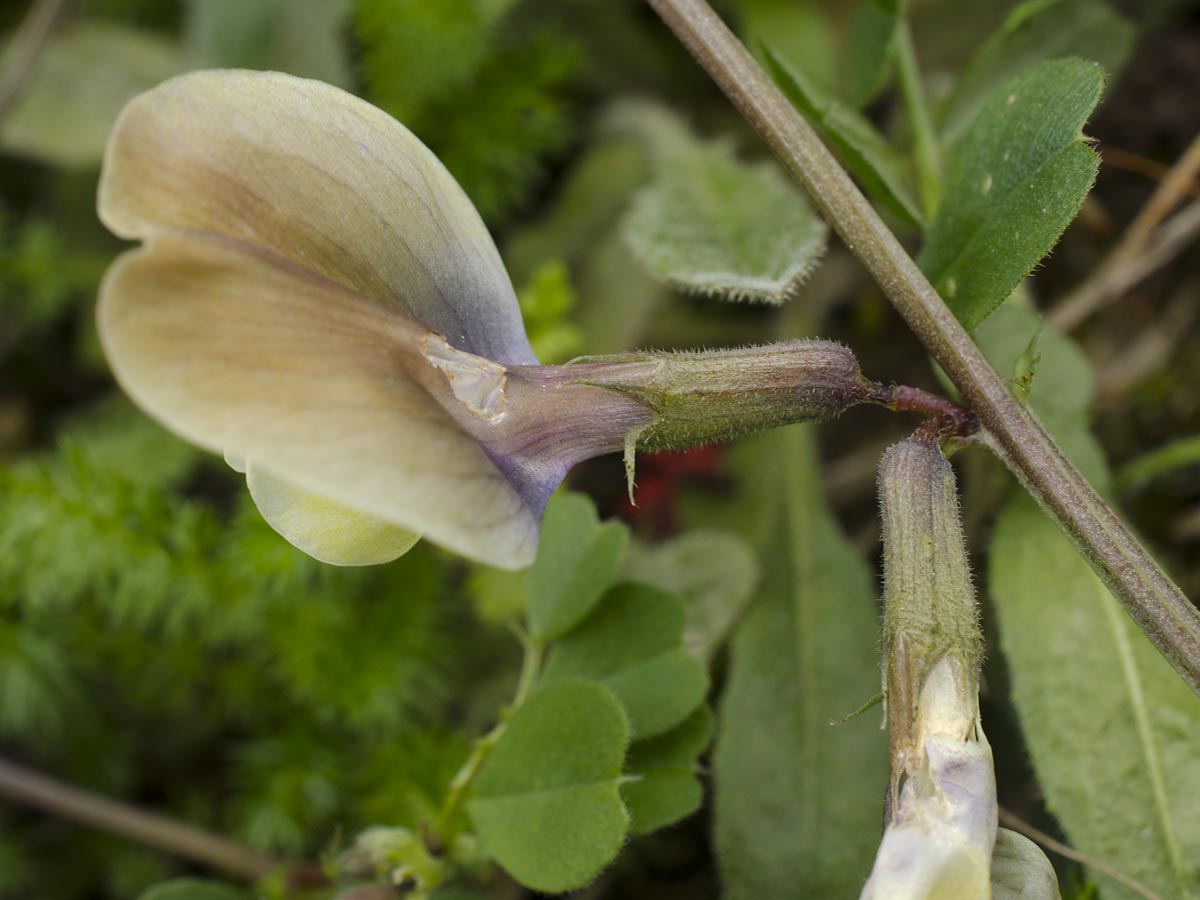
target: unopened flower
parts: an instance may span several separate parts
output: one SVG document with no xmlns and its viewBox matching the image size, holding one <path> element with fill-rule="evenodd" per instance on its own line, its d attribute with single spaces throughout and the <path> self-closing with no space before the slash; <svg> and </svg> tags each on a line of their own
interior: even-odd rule
<svg viewBox="0 0 1200 900">
<path fill-rule="evenodd" d="M 600 453 L 703 442 L 785 422 L 828 418 L 872 393 L 849 350 L 827 342 L 808 341 L 704 354 L 635 353 L 554 367 L 538 366 L 524 331 L 511 283 L 487 230 L 470 202 L 440 162 L 402 125 L 360 99 L 324 84 L 275 73 L 212 71 L 184 74 L 135 99 L 123 112 L 108 145 L 99 192 L 100 218 L 119 236 L 143 242 L 114 262 L 103 282 L 98 312 L 100 338 L 118 381 L 142 407 L 183 437 L 221 454 L 245 473 L 253 499 L 272 526 L 307 553 L 331 563 L 364 564 L 394 559 L 422 535 L 471 558 L 503 567 L 522 567 L 533 559 L 544 505 L 573 464 Z"/>
<path fill-rule="evenodd" d="M 935 440 L 915 437 L 890 448 L 881 460 L 879 482 L 884 541 L 885 583 L 883 639 L 884 682 L 890 743 L 891 771 L 886 829 L 862 900 L 982 900 L 991 896 L 990 868 L 998 815 L 992 754 L 980 722 L 978 700 L 982 639 L 961 526 L 954 473 Z"/>
</svg>

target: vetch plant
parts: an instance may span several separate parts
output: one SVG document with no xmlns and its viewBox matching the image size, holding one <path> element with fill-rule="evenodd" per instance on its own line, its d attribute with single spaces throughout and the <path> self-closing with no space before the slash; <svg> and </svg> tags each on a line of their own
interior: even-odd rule
<svg viewBox="0 0 1200 900">
<path fill-rule="evenodd" d="M 632 488 L 634 450 L 689 446 L 792 422 L 824 420 L 861 401 L 894 402 L 894 393 L 864 379 L 850 351 L 829 342 L 805 341 L 706 353 L 643 353 L 584 358 L 565 366 L 538 366 L 524 332 L 510 282 L 481 219 L 445 169 L 402 125 L 360 100 L 329 86 L 278 74 L 216 71 L 181 76 L 138 98 L 122 114 L 111 139 L 100 184 L 99 214 L 115 234 L 144 241 L 109 269 L 97 313 L 102 341 L 118 379 L 137 402 L 180 435 L 220 453 L 246 474 L 251 495 L 270 524 L 311 556 L 336 564 L 369 564 L 395 559 L 423 535 L 467 556 L 506 568 L 532 561 L 544 504 L 574 464 L 595 455 L 623 449 Z"/>
<path fill-rule="evenodd" d="M 226 67 L 179 74 L 129 101 L 112 128 L 99 179 L 99 217 L 128 247 L 103 275 L 96 317 L 101 348 L 116 381 L 150 420 L 123 402 L 66 432 L 32 463 L 0 469 L 0 584 L 0 732 L 22 755 L 47 746 L 97 788 L 157 797 L 225 838 L 94 798 L 0 760 L 0 792 L 245 880 L 270 900 L 476 900 L 521 891 L 631 900 L 673 891 L 731 899 L 1060 897 L 1055 871 L 1040 849 L 1000 824 L 1069 841 L 1087 869 L 1059 868 L 1066 896 L 1194 898 L 1200 835 L 1189 799 L 1200 789 L 1200 615 L 1112 509 L 1105 458 L 1088 425 L 1097 381 L 1082 347 L 1038 318 L 1047 279 L 1031 276 L 1083 205 L 1101 164 L 1085 125 L 1132 48 L 1134 27 L 1101 0 L 1022 1 L 956 76 L 903 2 L 863 0 L 841 25 L 804 0 L 730 0 L 732 32 L 702 0 L 648 1 L 784 164 L 764 160 L 703 90 L 687 90 L 681 65 L 650 73 L 660 24 L 619 4 L 561 3 L 543 24 L 532 0 L 363 0 L 307 19 L 290 5 L 201 2 L 183 18 L 192 59 Z M 948 398 L 865 376 L 857 350 L 892 338 L 870 275 L 936 363 Z M 869 484 L 886 415 L 856 409 L 820 444 L 812 427 L 862 404 L 924 417 L 914 434 L 884 452 L 878 468 L 884 587 L 876 591 Z M 249 900 L 234 888 L 185 879 L 151 888 L 143 900 Z M 153 420 L 244 474 L 249 497 L 231 487 Z M 9 859 L 38 855 L 0 813 L 0 889 Z M 635 493 L 637 453 L 731 442 L 731 446 L 653 460 Z M 592 499 L 561 487 L 579 463 L 607 453 L 625 458 L 576 473 L 574 489 L 607 480 Z M 165 863 L 116 884 L 128 896 L 168 874 Z M 1187 154 L 1159 191 L 1181 191 L 1198 167 Z M 658 841 L 632 842 L 691 817 L 711 797 L 711 810 Z M 16 252 L 6 283 L 38 282 Z M 881 698 L 887 736 L 858 714 Z M 645 94 L 690 97 L 687 118 Z M 256 56 L 245 23 L 273 39 Z M 73 743 L 103 748 L 84 761 L 68 755 Z M 1092 251 L 1073 239 L 1065 268 Z"/>
</svg>

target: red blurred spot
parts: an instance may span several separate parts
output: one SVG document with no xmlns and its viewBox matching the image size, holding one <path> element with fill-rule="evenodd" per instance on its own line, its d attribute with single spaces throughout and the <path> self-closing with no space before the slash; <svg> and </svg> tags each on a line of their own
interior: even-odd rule
<svg viewBox="0 0 1200 900">
<path fill-rule="evenodd" d="M 727 476 L 723 464 L 724 449 L 718 445 L 707 445 L 686 450 L 657 452 L 638 455 L 634 496 L 636 505 L 631 504 L 626 496 L 619 514 L 628 522 L 648 527 L 656 535 L 671 533 L 677 528 L 676 503 L 680 492 L 689 486 L 722 484 Z"/>
</svg>

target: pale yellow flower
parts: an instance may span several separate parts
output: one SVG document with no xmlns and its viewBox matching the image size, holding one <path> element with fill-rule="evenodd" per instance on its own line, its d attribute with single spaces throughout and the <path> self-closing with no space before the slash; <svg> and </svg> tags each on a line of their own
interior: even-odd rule
<svg viewBox="0 0 1200 900">
<path fill-rule="evenodd" d="M 873 395 L 848 349 L 812 340 L 703 354 L 634 354 L 539 367 L 525 334 L 511 283 L 483 221 L 445 168 L 403 125 L 358 98 L 322 83 L 265 72 L 207 71 L 180 76 L 133 100 L 120 116 L 107 150 L 99 191 L 99 216 L 118 236 L 143 242 L 113 263 L 102 284 L 97 318 L 102 344 L 119 383 L 146 411 L 187 439 L 220 454 L 246 475 L 250 492 L 267 521 L 287 539 L 319 560 L 346 565 L 381 563 L 402 554 L 421 536 L 489 565 L 517 568 L 533 561 L 544 504 L 574 464 L 604 452 L 700 443 L 786 422 L 826 418 Z"/>
<path fill-rule="evenodd" d="M 556 461 L 523 468 L 515 444 L 536 438 L 487 421 L 456 398 L 450 381 L 504 379 L 503 365 L 535 365 L 511 285 L 489 233 L 468 199 L 438 160 L 401 123 L 336 87 L 274 73 L 214 71 L 183 75 L 135 99 L 122 113 L 108 146 L 99 191 L 100 218 L 117 235 L 143 242 L 112 265 L 101 287 L 97 321 L 103 346 L 119 382 L 142 407 L 185 438 L 245 464 L 250 490 L 264 515 L 284 536 L 317 558 L 344 565 L 385 561 L 402 553 L 422 534 L 458 552 L 504 567 L 528 564 L 536 546 L 542 506 L 576 455 L 596 449 L 581 447 Z M 630 427 L 649 419 L 625 401 L 612 414 L 630 413 Z"/>
</svg>

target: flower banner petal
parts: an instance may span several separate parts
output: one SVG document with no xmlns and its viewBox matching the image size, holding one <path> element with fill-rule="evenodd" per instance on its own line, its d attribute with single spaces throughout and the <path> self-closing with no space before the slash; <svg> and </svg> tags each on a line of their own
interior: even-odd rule
<svg viewBox="0 0 1200 900">
<path fill-rule="evenodd" d="M 390 562 L 407 552 L 420 538 L 419 534 L 299 488 L 262 466 L 250 463 L 247 468 L 247 484 L 253 500 L 268 524 L 293 545 L 315 559 L 329 564 L 343 566 L 364 566 Z"/>
<path fill-rule="evenodd" d="M 400 310 L 444 335 L 454 347 L 506 364 L 536 363 L 525 334 L 513 289 L 491 237 L 469 199 L 435 156 L 399 122 L 362 100 L 330 85 L 277 73 L 223 70 L 194 72 L 170 80 L 133 100 L 121 114 L 108 146 L 97 202 L 103 222 L 122 238 L 145 238 L 164 230 L 218 236 L 272 252 L 313 273 Z"/>
<path fill-rule="evenodd" d="M 231 458 L 259 461 L 297 487 L 422 534 L 452 550 L 509 569 L 529 564 L 535 551 L 541 509 L 532 510 L 476 440 L 446 410 L 454 404 L 445 379 L 420 353 L 419 342 L 428 333 L 397 309 L 371 301 L 268 252 L 225 240 L 161 231 L 141 249 L 127 252 L 109 269 L 101 288 L 97 328 L 118 381 L 142 407 L 188 440 Z"/>
</svg>

